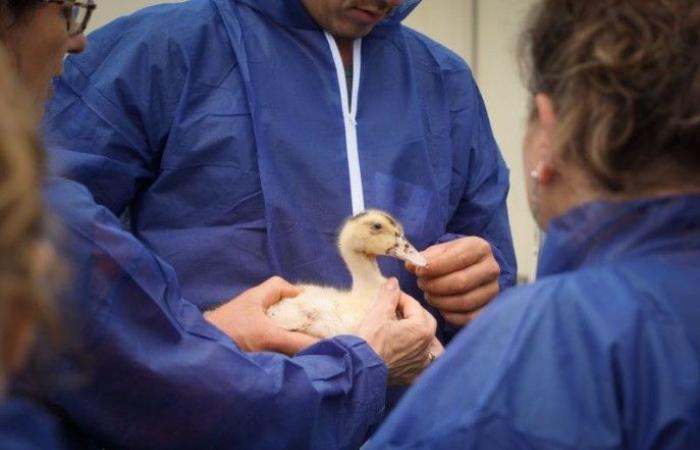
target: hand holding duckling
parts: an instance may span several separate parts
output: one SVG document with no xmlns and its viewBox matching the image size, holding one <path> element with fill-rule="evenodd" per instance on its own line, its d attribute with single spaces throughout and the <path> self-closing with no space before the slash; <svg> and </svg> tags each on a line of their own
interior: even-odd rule
<svg viewBox="0 0 700 450">
<path fill-rule="evenodd" d="M 426 300 L 433 306 L 438 309 L 447 322 L 454 325 L 464 326 L 476 317 L 481 311 L 499 292 L 499 283 L 500 267 L 495 258 L 490 244 L 481 237 L 464 237 L 456 240 L 431 246 L 421 253 L 428 261 L 428 266 L 418 267 L 410 261 L 406 263 L 406 268 L 417 276 L 419 286 L 425 294 Z"/>
<path fill-rule="evenodd" d="M 248 290 L 221 306 L 204 314 L 205 319 L 221 330 L 235 341 L 240 348 L 245 351 L 272 351 L 291 355 L 319 341 L 307 334 L 284 330 L 276 325 L 266 314 L 268 308 L 282 299 L 297 296 L 302 290 L 279 277 L 272 277 L 261 284 Z"/>
<path fill-rule="evenodd" d="M 390 278 L 380 290 L 378 299 L 372 306 L 365 317 L 356 328 L 356 334 L 365 340 L 384 361 L 389 370 L 389 385 L 410 385 L 432 360 L 443 352 L 443 347 L 435 337 L 436 319 L 414 299 L 400 291 L 396 278 Z M 400 312 L 401 320 L 396 320 L 396 311 Z"/>
</svg>

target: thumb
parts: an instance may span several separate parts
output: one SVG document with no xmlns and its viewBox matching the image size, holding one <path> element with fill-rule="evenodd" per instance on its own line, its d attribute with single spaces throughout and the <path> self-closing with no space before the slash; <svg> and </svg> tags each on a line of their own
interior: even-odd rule
<svg viewBox="0 0 700 450">
<path fill-rule="evenodd" d="M 270 350 L 291 356 L 306 348 L 319 342 L 318 338 L 299 332 L 280 331 L 270 346 Z"/>
<path fill-rule="evenodd" d="M 255 294 L 264 307 L 267 308 L 278 302 L 283 298 L 294 297 L 298 295 L 303 289 L 290 283 L 279 277 L 272 277 L 249 291 L 255 291 Z"/>
<path fill-rule="evenodd" d="M 395 277 L 390 277 L 382 287 L 379 292 L 377 301 L 375 302 L 374 313 L 377 317 L 385 317 L 389 319 L 395 318 L 401 292 L 399 288 L 398 281 Z"/>
</svg>

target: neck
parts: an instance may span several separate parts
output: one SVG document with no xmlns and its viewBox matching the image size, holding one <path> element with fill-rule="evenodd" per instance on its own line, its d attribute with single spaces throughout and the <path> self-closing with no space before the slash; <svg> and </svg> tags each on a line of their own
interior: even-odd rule
<svg viewBox="0 0 700 450">
<path fill-rule="evenodd" d="M 380 272 L 376 257 L 360 253 L 349 251 L 342 255 L 343 258 L 352 276 L 352 290 L 354 297 L 366 299 L 367 304 L 371 304 L 376 298 L 378 290 L 384 284 L 385 279 Z"/>
<path fill-rule="evenodd" d="M 342 61 L 345 68 L 351 68 L 353 65 L 353 45 L 354 39 L 348 38 L 343 38 L 335 37 L 336 44 L 337 44 Z"/>
</svg>

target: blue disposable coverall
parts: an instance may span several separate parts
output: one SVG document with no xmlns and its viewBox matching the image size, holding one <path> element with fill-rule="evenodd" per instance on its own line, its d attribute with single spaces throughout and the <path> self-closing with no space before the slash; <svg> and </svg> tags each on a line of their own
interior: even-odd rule
<svg viewBox="0 0 700 450">
<path fill-rule="evenodd" d="M 98 201 L 119 216 L 129 211 L 131 231 L 175 269 L 185 298 L 202 308 L 214 306 L 275 274 L 290 280 L 349 286 L 351 279 L 335 247 L 336 232 L 346 217 L 365 208 L 382 208 L 394 214 L 404 226 L 409 239 L 419 249 L 464 235 L 478 235 L 489 241 L 502 270 L 501 287 L 514 284 L 515 264 L 505 202 L 509 175 L 492 134 L 482 99 L 465 62 L 449 50 L 399 23 L 419 2 L 409 0 L 356 45 L 352 107 L 348 107 L 345 75 L 335 43 L 315 24 L 298 0 L 196 0 L 180 4 L 156 6 L 116 21 L 90 35 L 90 45 L 84 54 L 69 57 L 47 112 L 46 130 L 58 148 L 52 153 L 66 175 L 86 185 Z M 384 274 L 398 276 L 403 290 L 421 299 L 415 278 L 396 260 L 384 258 Z"/>
<path fill-rule="evenodd" d="M 412 448 L 419 449 L 700 449 L 700 194 L 620 203 L 594 203 L 575 209 L 555 220 L 549 227 L 538 270 L 539 280 L 532 285 L 508 291 L 455 339 L 447 351 L 403 399 L 372 440 L 370 449 Z"/>
<path fill-rule="evenodd" d="M 67 370 L 75 380 L 44 398 L 65 422 L 74 446 L 116 449 L 247 449 L 308 448 L 319 449 L 356 448 L 363 442 L 368 430 L 382 418 L 387 374 L 386 365 L 362 339 L 347 335 L 323 341 L 290 358 L 275 353 L 248 353 L 240 351 L 233 341 L 205 320 L 197 307 L 182 298 L 174 270 L 121 227 L 118 218 L 105 208 L 96 204 L 85 187 L 69 179 L 51 179 L 46 188 L 47 201 L 61 218 L 65 247 L 62 252 L 72 264 L 73 282 L 65 297 L 68 320 L 67 332 L 83 344 L 78 358 L 65 358 L 59 368 Z"/>
<path fill-rule="evenodd" d="M 367 207 L 384 208 L 398 217 L 417 248 L 465 235 L 479 235 L 490 241 L 502 269 L 501 287 L 513 284 L 515 265 L 505 206 L 509 176 L 492 135 L 481 97 L 465 63 L 448 50 L 399 23 L 418 2 L 409 1 L 355 46 L 356 60 L 352 102 L 348 101 L 336 46 L 309 17 L 298 0 L 199 0 L 150 8 L 117 21 L 91 35 L 87 53 L 69 57 L 45 119 L 53 159 L 68 176 L 85 184 L 104 209 L 96 206 L 87 193 L 63 179 L 49 187 L 49 202 L 62 216 L 72 237 L 77 282 L 72 298 L 83 326 L 79 328 L 96 356 L 95 383 L 50 399 L 67 417 L 108 447 L 185 448 L 255 447 L 326 448 L 357 446 L 367 430 L 381 418 L 387 369 L 365 343 L 348 336 L 321 343 L 293 359 L 267 354 L 243 355 L 230 340 L 205 323 L 196 309 L 214 306 L 274 274 L 288 279 L 348 285 L 350 279 L 334 247 L 336 229 L 346 216 Z M 384 273 L 400 276 L 403 289 L 420 298 L 415 281 L 396 261 L 383 261 Z M 120 229 L 114 216 L 130 215 L 130 234 Z"/>
<path fill-rule="evenodd" d="M 0 449 L 5 450 L 59 450 L 64 448 L 61 442 L 58 426 L 52 418 L 34 405 L 24 400 L 18 399 L 5 399 L 0 401 Z"/>
</svg>

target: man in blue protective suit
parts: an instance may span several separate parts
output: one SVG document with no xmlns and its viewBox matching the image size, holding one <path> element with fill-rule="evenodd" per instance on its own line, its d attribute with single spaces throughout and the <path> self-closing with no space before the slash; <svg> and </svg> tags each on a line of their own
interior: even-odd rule
<svg viewBox="0 0 700 450">
<path fill-rule="evenodd" d="M 538 282 L 508 291 L 455 339 L 440 360 L 412 388 L 366 448 L 385 449 L 649 449 L 688 450 L 700 448 L 700 179 L 700 6 L 698 1 L 670 0 L 664 2 L 620 1 L 540 0 L 523 35 L 533 107 L 523 149 L 529 201 L 536 221 L 548 231 L 538 268 Z"/>
<path fill-rule="evenodd" d="M 291 360 L 280 356 L 241 354 L 224 335 L 201 320 L 200 310 L 214 309 L 206 317 L 244 349 L 261 350 L 236 334 L 255 322 L 239 299 L 279 297 L 284 284 L 245 290 L 276 274 L 289 280 L 348 285 L 350 278 L 334 247 L 337 226 L 349 215 L 370 207 L 387 209 L 402 222 L 410 239 L 425 252 L 431 266 L 406 272 L 397 262 L 382 261 L 384 274 L 397 276 L 404 292 L 430 301 L 441 321 L 439 333 L 445 340 L 514 279 L 515 266 L 505 206 L 508 174 L 491 133 L 481 97 L 464 62 L 444 48 L 399 23 L 419 2 L 385 1 L 197 0 L 179 4 L 158 6 L 121 19 L 92 34 L 89 51 L 68 61 L 46 115 L 46 130 L 53 146 L 52 157 L 66 175 L 86 185 L 103 210 L 76 186 L 64 183 L 52 188 L 49 199 L 64 213 L 67 226 L 78 238 L 73 250 L 79 269 L 74 298 L 91 297 L 80 312 L 95 322 L 84 327 L 100 357 L 97 371 L 102 380 L 88 390 L 51 399 L 70 419 L 102 440 L 124 446 L 163 448 L 239 445 L 329 448 L 356 446 L 382 413 L 386 368 L 363 341 L 346 337 L 320 343 Z M 129 231 L 115 227 L 115 215 L 128 217 Z M 217 306 L 238 294 L 238 300 Z M 254 416 L 257 429 L 249 431 Z"/>
<path fill-rule="evenodd" d="M 474 312 L 515 279 L 515 265 L 505 203 L 509 175 L 495 144 L 480 94 L 464 62 L 448 50 L 399 23 L 419 3 L 415 1 L 349 0 L 197 0 L 178 4 L 157 6 L 118 20 L 92 34 L 90 48 L 82 55 L 69 58 L 47 113 L 46 130 L 60 148 L 52 152 L 68 176 L 86 185 L 98 201 L 119 216 L 129 211 L 131 232 L 175 268 L 185 296 L 202 309 L 210 308 L 275 274 L 291 281 L 317 281 L 347 286 L 351 280 L 333 244 L 338 227 L 347 216 L 369 207 L 385 209 L 397 217 L 416 248 L 425 248 L 430 267 L 413 276 L 396 261 L 383 261 L 384 273 L 398 276 L 403 291 L 419 299 L 425 294 L 447 320 L 441 331 L 467 323 Z"/>
</svg>

